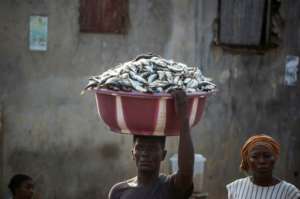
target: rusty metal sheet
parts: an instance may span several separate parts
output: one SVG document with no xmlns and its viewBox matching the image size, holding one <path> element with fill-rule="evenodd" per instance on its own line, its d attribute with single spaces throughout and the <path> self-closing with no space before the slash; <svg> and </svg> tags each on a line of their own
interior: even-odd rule
<svg viewBox="0 0 300 199">
<path fill-rule="evenodd" d="M 83 32 L 106 33 L 126 33 L 128 21 L 129 20 L 128 13 L 128 0 L 80 0 L 80 19 L 79 17 L 80 25 L 80 31 Z"/>
</svg>

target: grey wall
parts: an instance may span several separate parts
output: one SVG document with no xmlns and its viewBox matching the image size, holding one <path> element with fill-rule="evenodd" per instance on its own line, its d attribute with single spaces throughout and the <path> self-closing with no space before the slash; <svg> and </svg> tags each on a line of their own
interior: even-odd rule
<svg viewBox="0 0 300 199">
<path fill-rule="evenodd" d="M 205 72 L 213 77 L 218 83 L 220 91 L 216 96 L 210 99 L 206 111 L 205 117 L 199 129 L 199 133 L 196 137 L 196 146 L 197 150 L 202 152 L 209 158 L 205 185 L 213 197 L 217 198 L 225 195 L 224 184 L 244 174 L 238 172 L 239 160 L 239 150 L 246 138 L 254 133 L 266 133 L 272 135 L 280 141 L 282 146 L 282 153 L 277 167 L 276 174 L 280 177 L 300 186 L 300 180 L 298 175 L 300 166 L 299 157 L 299 145 L 300 141 L 299 132 L 299 123 L 300 119 L 299 110 L 299 96 L 300 98 L 299 81 L 295 87 L 288 87 L 283 84 L 285 57 L 289 54 L 300 56 L 300 44 L 299 46 L 300 30 L 299 17 L 300 1 L 287 0 L 289 1 L 282 1 L 281 14 L 285 22 L 281 37 L 282 38 L 281 47 L 261 55 L 235 54 L 222 51 L 217 47 L 211 45 L 212 36 L 211 31 L 212 25 L 216 15 L 217 9 L 217 1 L 203 1 L 199 6 L 198 13 L 199 19 L 198 31 L 199 62 L 203 64 Z"/>
<path fill-rule="evenodd" d="M 3 190 L 3 165 L 4 167 L 3 162 L 3 147 L 2 147 L 4 142 L 3 141 L 4 132 L 3 131 L 3 122 L 2 118 L 3 120 L 2 113 L 2 104 L 0 104 L 0 147 L 1 145 L 0 150 L 0 193 L 4 192 L 3 191 L 2 188 Z"/>
<path fill-rule="evenodd" d="M 298 175 L 300 166 L 299 157 L 299 145 L 300 141 L 299 130 L 299 123 L 300 119 L 299 110 L 299 101 L 300 97 L 299 82 L 293 88 L 283 85 L 285 58 L 287 54 L 300 56 L 299 40 L 300 36 L 299 11 L 300 7 L 300 1 L 287 0 L 289 1 L 282 1 L 281 14 L 285 23 L 282 31 L 281 40 L 281 47 L 274 50 L 269 51 L 263 55 L 257 55 L 241 54 L 224 52 L 218 47 L 211 45 L 212 37 L 211 31 L 213 22 L 217 12 L 217 1 L 201 1 L 198 11 L 197 45 L 199 54 L 199 62 L 203 64 L 204 71 L 212 76 L 218 82 L 219 92 L 216 96 L 211 98 L 206 109 L 206 113 L 203 121 L 199 128 L 199 134 L 195 136 L 197 151 L 200 151 L 209 158 L 208 160 L 205 186 L 213 198 L 225 197 L 224 185 L 239 176 L 243 176 L 243 174 L 238 172 L 238 168 L 240 160 L 239 155 L 239 150 L 246 138 L 255 133 L 267 133 L 279 140 L 282 146 L 282 153 L 276 169 L 276 174 L 280 177 L 300 186 L 300 180 Z"/>
<path fill-rule="evenodd" d="M 0 5 L 0 98 L 3 108 L 3 144 L 0 149 L 3 153 L 2 161 L 3 179 L 2 189 L 6 191 L 6 184 L 13 173 L 24 172 L 34 177 L 37 183 L 37 188 L 45 198 L 105 198 L 111 185 L 120 180 L 133 176 L 135 171 L 134 163 L 130 159 L 131 136 L 112 134 L 97 117 L 94 98 L 91 94 L 80 96 L 80 91 L 83 87 L 89 75 L 101 73 L 110 67 L 130 59 L 141 53 L 150 51 L 160 55 L 193 65 L 200 65 L 204 73 L 214 79 L 220 91 L 215 95 L 209 98 L 202 121 L 192 132 L 196 152 L 201 153 L 208 158 L 205 177 L 205 191 L 209 192 L 211 198 L 224 198 L 226 194 L 225 184 L 243 175 L 238 171 L 239 159 L 239 149 L 247 137 L 256 132 L 265 132 L 277 138 L 282 144 L 282 154 L 276 171 L 277 175 L 299 186 L 300 182 L 297 172 L 300 167 L 300 161 L 297 155 L 300 151 L 299 122 L 299 102 L 300 98 L 299 81 L 295 87 L 283 86 L 284 64 L 286 54 L 300 55 L 300 26 L 299 17 L 300 2 L 293 0 L 284 1 L 281 10 L 285 23 L 282 36 L 281 47 L 261 55 L 247 54 L 234 54 L 212 45 L 213 35 L 213 23 L 217 15 L 217 0 L 189 0 L 185 1 L 175 0 L 158 1 L 134 0 L 130 1 L 130 27 L 127 35 L 96 34 L 81 34 L 78 30 L 79 2 L 74 0 L 49 1 L 33 0 L 1 0 Z M 44 52 L 28 51 L 28 25 L 29 15 L 40 14 L 49 16 L 49 29 L 48 50 Z M 177 148 L 177 138 L 170 138 L 167 144 L 170 156 Z M 162 165 L 162 171 L 168 171 L 167 162 Z"/>
</svg>

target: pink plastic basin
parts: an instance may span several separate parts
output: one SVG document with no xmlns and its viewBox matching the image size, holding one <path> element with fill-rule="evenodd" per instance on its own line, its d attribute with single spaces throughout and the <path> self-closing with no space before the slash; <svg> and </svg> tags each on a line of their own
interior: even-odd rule
<svg viewBox="0 0 300 199">
<path fill-rule="evenodd" d="M 118 133 L 155 136 L 179 136 L 179 131 L 178 118 L 175 113 L 174 100 L 170 94 L 152 94 L 133 92 L 114 91 L 105 89 L 98 89 L 100 90 L 95 90 L 98 114 L 109 128 L 114 132 Z M 206 93 L 197 93 L 187 94 L 188 98 L 188 108 L 189 122 L 190 128 L 194 126 L 200 121 L 203 111 L 206 98 L 210 93 L 204 92 Z"/>
</svg>

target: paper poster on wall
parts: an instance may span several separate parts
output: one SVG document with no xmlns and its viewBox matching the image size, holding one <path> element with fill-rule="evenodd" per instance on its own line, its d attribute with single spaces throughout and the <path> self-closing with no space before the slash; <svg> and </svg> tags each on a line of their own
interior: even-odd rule
<svg viewBox="0 0 300 199">
<path fill-rule="evenodd" d="M 48 17 L 44 16 L 30 16 L 29 38 L 29 46 L 30 50 L 37 51 L 45 51 L 47 50 L 47 46 L 48 28 Z"/>
<path fill-rule="evenodd" d="M 285 72 L 285 76 L 284 80 L 285 84 L 289 86 L 293 86 L 296 85 L 297 80 L 297 76 L 299 61 L 299 57 L 297 56 L 288 55 L 286 58 Z"/>
</svg>

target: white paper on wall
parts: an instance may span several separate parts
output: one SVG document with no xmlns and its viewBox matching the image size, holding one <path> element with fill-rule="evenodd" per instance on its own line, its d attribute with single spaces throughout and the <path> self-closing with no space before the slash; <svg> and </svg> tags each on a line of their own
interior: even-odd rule
<svg viewBox="0 0 300 199">
<path fill-rule="evenodd" d="M 284 83 L 289 86 L 293 86 L 296 85 L 297 79 L 297 75 L 299 62 L 299 58 L 298 56 L 288 55 L 286 58 L 285 72 Z"/>
<path fill-rule="evenodd" d="M 30 16 L 29 33 L 29 49 L 33 51 L 46 51 L 47 49 L 48 29 L 48 17 L 46 16 Z"/>
</svg>

